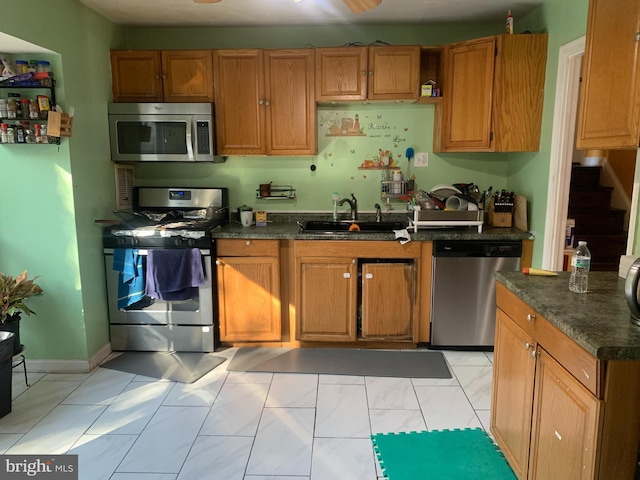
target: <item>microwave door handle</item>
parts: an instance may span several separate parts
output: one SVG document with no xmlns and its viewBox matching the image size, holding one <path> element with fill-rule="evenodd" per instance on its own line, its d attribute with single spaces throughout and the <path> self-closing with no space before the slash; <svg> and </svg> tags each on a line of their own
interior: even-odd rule
<svg viewBox="0 0 640 480">
<path fill-rule="evenodd" d="M 194 119 L 191 119 L 191 121 L 187 122 L 186 127 L 187 125 L 186 132 L 186 140 L 188 156 L 189 160 L 192 161 L 194 160 L 193 143 L 193 135 L 192 137 L 193 125 Z"/>
</svg>

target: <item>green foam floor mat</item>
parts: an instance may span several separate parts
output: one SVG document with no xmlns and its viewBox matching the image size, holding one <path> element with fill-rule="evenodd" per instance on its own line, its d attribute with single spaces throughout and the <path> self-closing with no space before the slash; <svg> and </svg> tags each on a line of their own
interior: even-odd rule
<svg viewBox="0 0 640 480">
<path fill-rule="evenodd" d="M 385 477 L 391 480 L 443 479 L 450 480 L 517 480 L 515 475 L 501 452 L 483 429 L 460 429 L 423 432 L 376 434 L 371 436 L 375 451 Z"/>
</svg>

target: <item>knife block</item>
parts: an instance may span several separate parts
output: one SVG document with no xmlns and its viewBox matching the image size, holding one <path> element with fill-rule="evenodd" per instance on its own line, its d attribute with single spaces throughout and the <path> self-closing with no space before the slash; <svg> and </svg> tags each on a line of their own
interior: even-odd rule
<svg viewBox="0 0 640 480">
<path fill-rule="evenodd" d="M 523 231 L 527 231 L 527 201 L 525 197 L 520 195 L 515 195 L 515 202 L 511 212 L 495 212 L 494 203 L 494 198 L 492 197 L 487 213 L 487 222 L 494 227 L 510 227 L 514 226 Z"/>
<path fill-rule="evenodd" d="M 510 212 L 495 212 L 494 199 L 492 197 L 488 211 L 488 222 L 491 226 L 496 227 L 511 227 L 513 223 L 513 215 L 515 208 L 515 203 Z"/>
</svg>

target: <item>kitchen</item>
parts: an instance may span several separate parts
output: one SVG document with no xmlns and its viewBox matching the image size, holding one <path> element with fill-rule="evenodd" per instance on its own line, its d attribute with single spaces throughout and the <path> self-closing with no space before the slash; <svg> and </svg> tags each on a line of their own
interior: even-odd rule
<svg viewBox="0 0 640 480">
<path fill-rule="evenodd" d="M 23 255 L 2 254 L 3 270 L 27 269 L 31 273 L 52 279 L 52 285 L 46 285 L 48 295 L 35 300 L 34 309 L 43 313 L 33 319 L 38 331 L 30 332 L 29 325 L 24 325 L 24 334 L 34 363 L 41 359 L 77 361 L 88 367 L 108 341 L 101 252 L 101 228 L 93 222 L 101 218 L 113 218 L 114 199 L 113 166 L 109 159 L 107 104 L 111 99 L 111 75 L 108 54 L 109 49 L 126 47 L 133 48 L 253 47 L 252 38 L 260 38 L 261 47 L 340 45 L 352 41 L 355 34 L 365 44 L 379 39 L 380 29 L 360 27 L 354 35 L 348 28 L 312 27 L 304 28 L 305 36 L 298 35 L 295 28 L 262 30 L 224 29 L 207 41 L 195 42 L 194 38 L 205 35 L 207 29 L 127 29 L 110 24 L 75 2 L 68 3 L 92 21 L 72 28 L 81 39 L 95 25 L 90 36 L 98 46 L 79 61 L 74 48 L 80 42 L 58 39 L 59 45 L 48 46 L 49 37 L 40 31 L 29 31 L 28 38 L 18 26 L 28 15 L 27 11 L 12 7 L 3 21 L 2 31 L 62 54 L 53 61 L 53 69 L 58 72 L 59 103 L 65 107 L 74 106 L 77 112 L 73 138 L 50 150 L 35 150 L 27 163 L 19 152 L 4 150 L 3 154 L 16 181 L 7 186 L 12 198 L 29 198 L 2 211 L 3 223 L 12 226 L 9 230 L 34 232 L 26 239 L 2 232 L 2 251 L 25 251 Z M 136 179 L 140 184 L 157 185 L 176 183 L 197 186 L 227 186 L 231 191 L 230 206 L 255 205 L 255 191 L 259 184 L 274 180 L 290 183 L 299 191 L 297 203 L 267 209 L 315 210 L 320 204 L 327 213 L 331 208 L 331 193 L 338 190 L 343 197 L 353 190 L 358 197 L 361 210 L 373 211 L 374 204 L 380 201 L 377 186 L 379 175 L 362 176 L 356 166 L 385 145 L 375 145 L 372 153 L 364 149 L 367 144 L 339 142 L 336 152 L 319 149 L 318 157 L 232 157 L 225 164 L 197 165 L 177 170 L 168 165 L 141 165 L 136 168 Z M 530 229 L 536 232 L 532 265 L 540 265 L 547 174 L 544 165 L 548 156 L 554 81 L 554 52 L 561 45 L 584 33 L 587 7 L 586 2 L 577 2 L 568 17 L 557 24 L 558 32 L 550 36 L 540 153 L 470 154 L 430 155 L 428 168 L 413 169 L 419 185 L 429 188 L 437 184 L 472 181 L 484 188 L 508 188 L 525 196 L 530 202 Z M 418 152 L 432 152 L 433 105 L 394 106 L 363 106 L 364 115 L 387 115 L 400 126 L 408 128 L 406 142 L 399 143 L 395 152 L 402 167 L 406 167 L 404 155 L 406 147 L 411 146 Z M 473 25 L 460 32 L 442 25 L 427 29 L 414 26 L 385 27 L 385 41 L 391 43 L 430 45 L 480 37 L 502 31 L 501 23 L 494 25 Z M 524 18 L 516 23 L 516 32 L 529 28 L 536 32 L 534 18 Z M 564 9 L 545 20 L 550 33 Z M 61 15 L 62 9 L 52 9 L 51 16 Z M 41 252 L 37 259 L 27 254 L 31 251 Z M 90 115 L 87 122 L 80 121 L 81 115 Z M 318 169 L 311 173 L 310 166 L 315 163 Z M 35 219 L 31 211 L 39 212 Z"/>
<path fill-rule="evenodd" d="M 34 301 L 34 309 L 40 313 L 24 329 L 34 366 L 40 360 L 58 359 L 61 367 L 73 364 L 91 367 L 109 338 L 105 321 L 106 304 L 102 279 L 101 232 L 94 219 L 110 217 L 113 206 L 113 171 L 109 160 L 106 125 L 106 107 L 110 94 L 110 72 L 107 51 L 113 48 L 219 48 L 252 47 L 255 38 L 260 38 L 260 48 L 302 47 L 309 43 L 316 45 L 340 45 L 356 39 L 366 43 L 382 38 L 380 28 L 350 30 L 345 27 L 330 29 L 326 27 L 278 30 L 261 29 L 222 31 L 215 37 L 209 37 L 205 29 L 193 29 L 188 32 L 171 29 L 127 29 L 110 24 L 74 2 L 52 5 L 42 1 L 37 10 L 46 18 L 60 18 L 59 28 L 72 33 L 64 36 L 53 35 L 49 28 L 31 29 L 28 21 L 32 9 L 22 4 L 13 4 L 3 12 L 0 28 L 3 32 L 57 52 L 62 105 L 73 105 L 78 113 L 73 139 L 62 143 L 59 149 L 35 152 L 28 160 L 20 153 L 2 153 L 13 181 L 7 187 L 10 199 L 0 211 L 2 224 L 7 226 L 0 235 L 0 264 L 3 270 L 27 270 L 44 278 L 47 295 Z M 428 186 L 470 178 L 484 186 L 507 187 L 526 196 L 531 202 L 530 228 L 537 233 L 533 265 L 540 265 L 552 114 L 558 47 L 585 33 L 587 1 L 546 4 L 529 17 L 516 20 L 516 30 L 548 31 L 550 36 L 541 147 L 538 153 L 498 154 L 430 155 L 430 165 L 424 174 L 413 171 Z M 176 180 L 187 184 L 226 185 L 235 193 L 231 205 L 253 204 L 256 186 L 278 176 L 311 195 L 296 205 L 301 211 L 321 204 L 331 209 L 331 193 L 337 189 L 344 195 L 350 190 L 350 180 L 336 187 L 333 174 L 320 185 L 310 174 L 311 158 L 238 157 L 230 159 L 225 165 L 194 165 L 188 170 L 158 169 L 145 165 L 136 170 L 136 178 L 153 186 Z M 386 27 L 383 40 L 390 43 L 431 45 L 501 33 L 502 22 L 491 25 L 475 25 L 457 29 L 446 28 Z M 433 108 L 429 106 L 402 106 L 389 115 L 410 115 L 407 125 L 424 125 L 425 136 L 412 138 L 415 151 L 431 151 Z M 374 188 L 356 188 L 361 203 L 371 210 L 378 199 Z M 318 177 L 332 170 L 330 159 L 318 157 Z M 346 180 L 354 173 L 359 162 L 355 161 L 341 172 Z M 352 155 L 347 147 L 338 153 L 348 158 Z M 61 13 L 70 10 L 78 15 L 69 18 Z M 31 232 L 29 236 L 15 236 L 16 231 Z"/>
</svg>

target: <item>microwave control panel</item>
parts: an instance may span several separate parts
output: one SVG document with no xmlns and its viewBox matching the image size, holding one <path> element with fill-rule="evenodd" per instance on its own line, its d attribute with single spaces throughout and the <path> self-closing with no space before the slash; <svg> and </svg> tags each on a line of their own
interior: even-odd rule
<svg viewBox="0 0 640 480">
<path fill-rule="evenodd" d="M 209 143 L 209 135 L 210 127 L 209 122 L 205 121 L 197 121 L 196 124 L 197 146 L 197 154 L 211 154 L 211 147 Z"/>
</svg>

